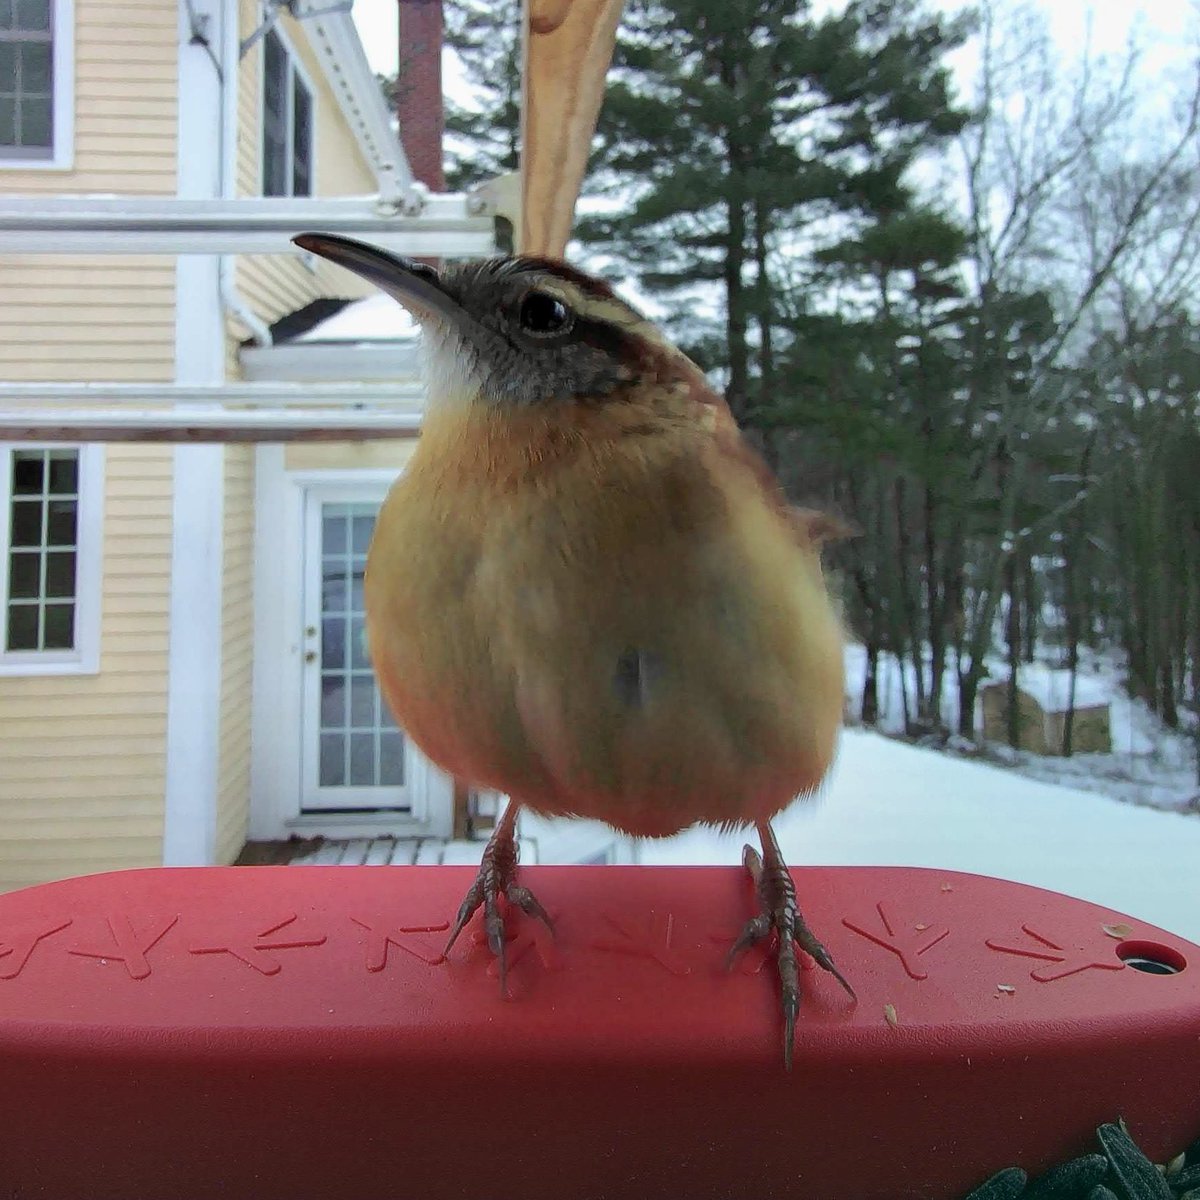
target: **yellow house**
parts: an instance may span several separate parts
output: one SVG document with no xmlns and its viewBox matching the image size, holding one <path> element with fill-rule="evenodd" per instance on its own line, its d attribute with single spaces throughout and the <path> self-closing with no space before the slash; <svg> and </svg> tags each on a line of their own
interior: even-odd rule
<svg viewBox="0 0 1200 1200">
<path fill-rule="evenodd" d="M 233 862 L 248 839 L 449 837 L 455 824 L 453 783 L 426 761 L 383 712 L 361 641 L 361 569 L 377 506 L 413 447 L 405 440 L 185 444 L 89 442 L 0 442 L 0 889 L 104 869 Z M 353 232 L 413 255 L 481 254 L 495 243 L 485 198 L 427 195 L 414 179 L 348 10 L 248 0 L 22 0 L 0 8 L 0 404 L 25 395 L 56 414 L 95 394 L 204 420 L 268 403 L 267 396 L 371 390 L 418 426 L 421 402 L 415 355 L 402 314 L 344 273 L 289 246 L 297 227 Z M 576 830 L 550 858 L 614 857 L 612 834 Z"/>
<path fill-rule="evenodd" d="M 9 444 L 0 457 L 0 495 L 4 500 L 0 674 L 0 887 L 14 887 L 68 874 L 139 865 L 231 861 L 243 846 L 250 816 L 254 639 L 280 633 L 283 602 L 254 611 L 256 491 L 273 517 L 315 520 L 320 503 L 286 478 L 299 469 L 308 484 L 337 479 L 341 504 L 374 499 L 405 458 L 407 443 L 330 449 L 289 463 L 280 448 Z M 150 0 L 24 0 L 0 27 L 0 195 L 157 197 L 373 195 L 407 176 L 407 164 L 347 13 L 297 20 L 284 10 L 231 1 L 205 9 Z M 0 261 L 0 378 L 22 382 L 181 383 L 237 378 L 240 341 L 269 339 L 269 323 L 326 295 L 346 295 L 355 284 L 301 255 L 222 258 L 106 255 L 15 255 Z M 297 689 L 283 682 L 295 629 L 279 644 L 274 706 L 264 681 L 260 717 L 275 746 L 264 754 L 262 836 L 282 836 L 308 810 L 346 807 L 346 790 L 324 793 L 300 747 L 321 744 L 318 679 Z M 408 786 L 391 807 L 402 810 L 419 787 L 424 808 L 411 827 L 435 828 L 448 821 L 438 805 L 449 785 L 405 761 Z M 272 533 L 257 573 L 261 581 L 299 570 Z M 270 779 L 273 761 L 296 746 L 301 777 Z M 382 739 L 386 780 L 394 778 L 394 733 L 371 729 L 372 751 Z M 351 487 L 343 468 L 365 464 L 375 472 Z M 361 677 L 350 672 L 325 684 L 353 683 L 360 710 Z M 363 734 L 342 734 L 355 747 L 359 775 Z M 312 605 L 312 591 L 288 601 Z"/>
</svg>

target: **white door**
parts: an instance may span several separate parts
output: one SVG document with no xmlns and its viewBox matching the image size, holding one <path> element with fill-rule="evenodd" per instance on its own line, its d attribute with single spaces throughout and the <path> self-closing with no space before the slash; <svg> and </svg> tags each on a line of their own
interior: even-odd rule
<svg viewBox="0 0 1200 1200">
<path fill-rule="evenodd" d="M 450 822 L 451 789 L 449 781 L 434 769 L 396 725 L 381 698 L 368 657 L 364 629 L 363 580 L 367 551 L 384 491 L 376 485 L 308 487 L 304 509 L 304 610 L 305 642 L 303 676 L 301 810 L 303 814 L 354 812 L 396 818 L 402 830 L 437 832 Z"/>
</svg>

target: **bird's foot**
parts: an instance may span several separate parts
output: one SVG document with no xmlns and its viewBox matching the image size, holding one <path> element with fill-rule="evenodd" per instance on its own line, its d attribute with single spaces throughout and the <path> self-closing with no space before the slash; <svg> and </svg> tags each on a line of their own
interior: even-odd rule
<svg viewBox="0 0 1200 1200">
<path fill-rule="evenodd" d="M 518 853 L 515 838 L 516 804 L 510 803 L 485 848 L 478 874 L 463 900 L 443 953 L 448 955 L 459 935 L 480 907 L 484 909 L 484 927 L 489 947 L 497 961 L 501 993 L 507 995 L 505 924 L 499 903 L 500 896 L 529 916 L 540 920 L 553 935 L 553 924 L 547 912 L 531 891 L 515 882 Z"/>
<path fill-rule="evenodd" d="M 791 1070 L 795 1025 L 801 999 L 797 945 L 821 967 L 833 975 L 852 998 L 857 999 L 854 990 L 836 966 L 830 953 L 809 928 L 798 906 L 794 882 L 780 852 L 774 835 L 769 826 L 761 826 L 765 858 L 748 844 L 743 850 L 743 863 L 754 882 L 760 906 L 759 914 L 747 922 L 728 953 L 725 966 L 730 969 L 739 955 L 750 947 L 774 935 L 776 960 L 781 986 L 781 999 L 784 1018 L 784 1059 L 786 1070 Z"/>
</svg>

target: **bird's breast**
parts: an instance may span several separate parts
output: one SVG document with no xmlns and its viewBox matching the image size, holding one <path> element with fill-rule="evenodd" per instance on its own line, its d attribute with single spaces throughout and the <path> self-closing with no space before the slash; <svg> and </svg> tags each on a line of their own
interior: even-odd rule
<svg viewBox="0 0 1200 1200">
<path fill-rule="evenodd" d="M 776 516 L 750 489 L 740 490 L 689 447 L 645 444 L 632 448 L 522 441 L 519 455 L 507 459 L 496 442 L 460 445 L 453 454 L 435 437 L 395 487 L 380 514 L 366 579 L 369 639 L 382 688 L 399 721 L 434 760 L 465 779 L 498 788 L 543 811 L 594 816 L 635 833 L 668 834 L 698 820 L 733 823 L 762 819 L 820 781 L 830 760 L 841 707 L 841 641 L 814 558 L 801 555 Z"/>
</svg>

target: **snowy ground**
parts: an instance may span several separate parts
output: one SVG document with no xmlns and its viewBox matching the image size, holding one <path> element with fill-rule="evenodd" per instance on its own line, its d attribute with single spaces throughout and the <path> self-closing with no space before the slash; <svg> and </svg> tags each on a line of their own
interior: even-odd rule
<svg viewBox="0 0 1200 1200">
<path fill-rule="evenodd" d="M 1110 706 L 1110 722 L 1113 746 L 1110 754 L 1082 754 L 1068 759 L 1013 751 L 1005 745 L 989 744 L 982 753 L 998 763 L 1030 778 L 1103 794 L 1130 803 L 1183 811 L 1200 800 L 1192 738 L 1187 734 L 1166 729 L 1143 701 L 1131 698 L 1122 687 L 1123 672 L 1119 661 L 1110 656 L 1085 654 L 1079 677 L 1079 701 L 1107 701 Z M 904 731 L 900 668 L 895 659 L 884 655 L 878 680 L 881 731 L 898 735 Z M 847 650 L 847 692 L 852 712 L 857 710 L 865 671 L 865 650 L 853 644 Z M 958 712 L 957 683 L 952 672 L 947 675 L 941 707 L 947 728 L 956 728 Z M 906 665 L 908 696 L 915 694 L 911 666 Z M 1006 675 L 1002 665 L 996 664 L 995 675 Z M 956 753 L 954 741 L 946 751 Z"/>
<path fill-rule="evenodd" d="M 785 857 L 794 864 L 912 865 L 974 872 L 1031 884 L 1101 903 L 1200 943 L 1200 818 L 1126 804 L 1095 794 L 1034 781 L 1007 770 L 961 759 L 861 730 L 847 730 L 830 784 L 821 798 L 793 805 L 775 823 Z M 669 839 L 639 843 L 639 861 L 646 864 L 737 863 L 745 837 L 695 829 Z"/>
</svg>

